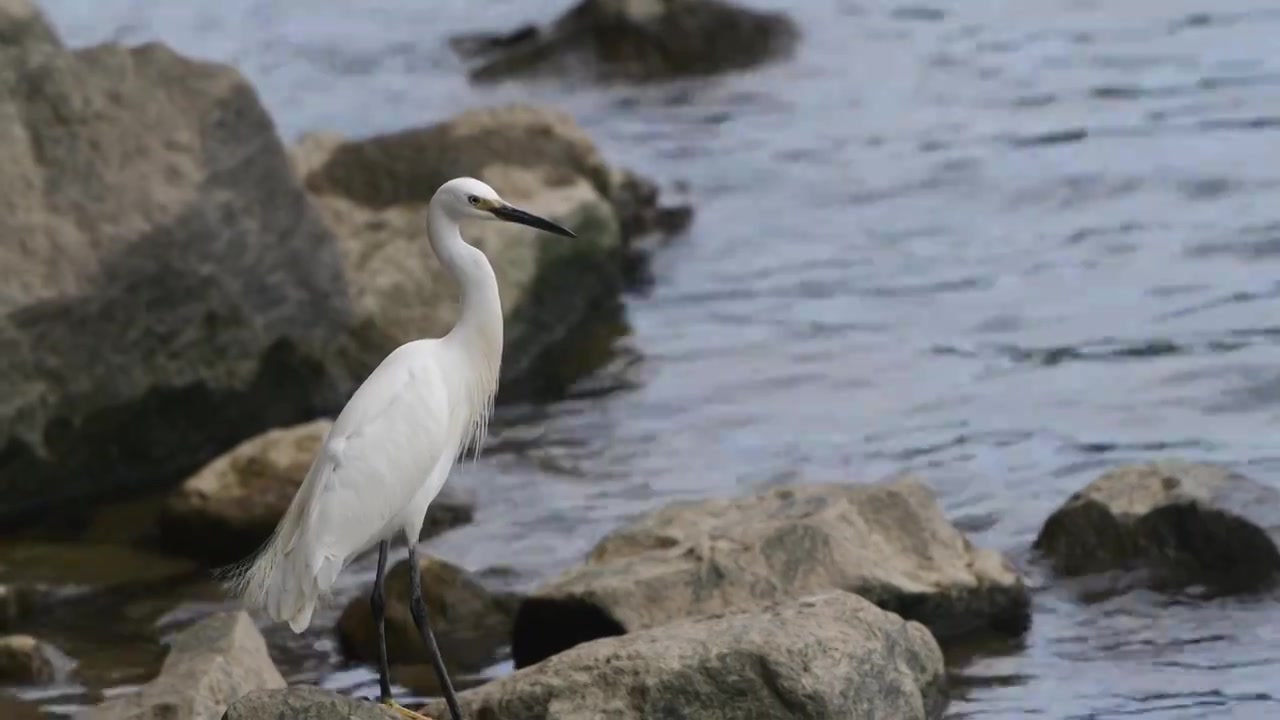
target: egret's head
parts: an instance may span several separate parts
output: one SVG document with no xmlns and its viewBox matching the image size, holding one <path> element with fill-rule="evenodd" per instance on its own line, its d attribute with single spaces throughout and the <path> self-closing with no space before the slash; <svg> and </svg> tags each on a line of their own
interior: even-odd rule
<svg viewBox="0 0 1280 720">
<path fill-rule="evenodd" d="M 433 202 L 439 202 L 448 216 L 457 222 L 464 219 L 495 220 L 522 224 L 548 232 L 568 237 L 577 237 L 574 233 L 557 224 L 511 205 L 505 201 L 487 184 L 474 178 L 462 177 L 448 181 L 437 190 Z"/>
</svg>

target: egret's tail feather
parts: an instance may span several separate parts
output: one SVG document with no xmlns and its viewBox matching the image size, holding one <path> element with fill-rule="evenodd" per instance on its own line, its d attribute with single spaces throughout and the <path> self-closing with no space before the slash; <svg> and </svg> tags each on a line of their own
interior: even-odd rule
<svg viewBox="0 0 1280 720">
<path fill-rule="evenodd" d="M 332 583 L 322 584 L 305 556 L 296 551 L 284 551 L 285 543 L 279 542 L 280 537 L 274 537 L 257 554 L 244 561 L 218 570 L 215 574 L 229 593 L 242 599 L 246 605 L 263 610 L 272 621 L 287 621 L 295 632 L 300 632 L 308 627 L 313 612 L 320 597 Z"/>
<path fill-rule="evenodd" d="M 240 562 L 214 572 L 229 594 L 242 599 L 246 605 L 263 610 L 274 621 L 287 621 L 295 632 L 300 632 L 308 626 L 318 600 L 332 586 L 333 580 L 326 571 L 319 576 L 304 537 L 308 531 L 307 515 L 310 498 L 316 488 L 315 475 L 320 463 L 313 463 L 313 467 L 272 536 L 255 554 Z"/>
</svg>

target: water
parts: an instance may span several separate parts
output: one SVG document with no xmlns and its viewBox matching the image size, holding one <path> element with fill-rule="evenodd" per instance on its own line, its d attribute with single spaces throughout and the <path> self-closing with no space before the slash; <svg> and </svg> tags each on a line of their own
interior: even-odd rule
<svg viewBox="0 0 1280 720">
<path fill-rule="evenodd" d="M 536 82 L 470 89 L 444 41 L 451 34 L 550 18 L 565 2 L 379 0 L 370 2 L 47 0 L 43 3 L 70 44 L 162 39 L 186 54 L 232 62 L 252 79 L 287 139 L 314 128 L 363 135 L 431 122 L 465 108 L 521 99 L 571 110 L 614 160 L 667 182 L 686 181 L 699 213 L 691 232 L 655 258 L 655 286 L 629 303 L 634 333 L 590 390 L 550 407 L 508 410 L 488 457 L 461 476 L 479 494 L 478 522 L 434 541 L 429 549 L 475 570 L 508 565 L 525 587 L 575 562 L 597 539 L 626 518 L 680 497 L 731 494 L 792 480 L 867 481 L 906 469 L 924 474 L 951 515 L 985 544 L 1023 561 L 1038 525 L 1057 504 L 1112 463 L 1175 456 L 1225 463 L 1268 483 L 1280 482 L 1280 445 L 1269 431 L 1280 413 L 1280 327 L 1277 323 L 1280 170 L 1275 149 L 1280 141 L 1280 11 L 1259 0 L 1214 3 L 1033 0 L 906 5 L 879 0 L 788 3 L 806 35 L 795 59 L 737 76 L 639 89 Z M 1034 624 L 1024 643 L 959 664 L 951 716 L 959 718 L 1274 717 L 1280 709 L 1280 612 L 1271 600 L 1187 601 L 1136 592 L 1095 602 L 1030 570 L 1036 589 Z M 368 668 L 340 669 L 324 632 L 295 640 L 273 631 L 273 652 L 290 677 L 368 693 L 374 686 Z M 345 581 L 352 593 L 372 574 L 367 562 Z M 78 702 L 75 688 L 47 702 L 61 708 Z"/>
</svg>

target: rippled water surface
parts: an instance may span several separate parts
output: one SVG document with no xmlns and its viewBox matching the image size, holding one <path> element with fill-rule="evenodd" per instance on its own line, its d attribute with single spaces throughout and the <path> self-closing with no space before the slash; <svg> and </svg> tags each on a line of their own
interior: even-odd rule
<svg viewBox="0 0 1280 720">
<path fill-rule="evenodd" d="M 1033 533 L 1053 507 L 1111 463 L 1172 455 L 1227 463 L 1269 483 L 1280 483 L 1280 443 L 1272 432 L 1280 405 L 1280 207 L 1280 7 L 1264 2 L 973 0 L 924 6 L 838 0 L 787 3 L 806 34 L 795 59 L 741 75 L 640 89 L 532 83 L 470 89 L 444 41 L 453 32 L 500 29 L 553 16 L 562 1 L 374 0 L 367 2 L 45 0 L 44 5 L 70 44 L 161 39 L 188 54 L 232 62 L 253 80 L 287 138 L 315 128 L 362 135 L 430 122 L 467 107 L 523 98 L 571 110 L 611 158 L 668 183 L 685 182 L 699 213 L 690 232 L 655 257 L 653 288 L 629 302 L 633 335 L 622 342 L 617 363 L 576 397 L 543 409 L 510 409 L 487 457 L 454 480 L 471 486 L 480 500 L 477 522 L 433 541 L 429 549 L 475 570 L 508 565 L 526 587 L 571 564 L 619 521 L 679 497 L 730 494 L 789 480 L 867 481 L 903 470 L 919 471 L 974 539 L 1024 561 Z M 951 715 L 958 718 L 1280 717 L 1280 613 L 1273 600 L 1178 601 L 1140 592 L 1093 602 L 1028 570 L 1037 586 L 1034 625 L 1024 644 L 959 664 Z M 323 631 L 298 641 L 273 630 L 273 650 L 291 677 L 369 693 L 373 676 L 364 668 L 338 671 Z M 367 562 L 345 579 L 350 593 L 372 574 Z M 186 605 L 170 618 L 203 611 L 207 605 Z"/>
</svg>

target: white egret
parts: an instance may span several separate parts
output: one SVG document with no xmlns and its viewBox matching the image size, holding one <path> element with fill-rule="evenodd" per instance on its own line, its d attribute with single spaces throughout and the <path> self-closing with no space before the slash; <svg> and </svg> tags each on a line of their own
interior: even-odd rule
<svg viewBox="0 0 1280 720">
<path fill-rule="evenodd" d="M 458 223 L 464 219 L 511 221 L 572 238 L 576 235 L 554 223 L 508 204 L 488 185 L 473 178 L 456 178 L 440 186 L 426 210 L 430 247 L 460 287 L 461 303 L 457 323 L 445 336 L 411 341 L 392 351 L 354 393 L 332 425 L 291 505 L 270 539 L 256 555 L 222 572 L 230 590 L 277 621 L 287 621 L 295 634 L 307 629 L 318 600 L 327 594 L 342 569 L 355 557 L 377 544 L 379 554 L 375 581 L 370 600 L 379 643 L 380 702 L 415 720 L 424 717 L 397 704 L 391 695 L 385 638 L 384 578 L 390 541 L 399 534 L 408 542 L 411 615 L 426 647 L 454 720 L 463 719 L 427 617 L 415 548 L 428 506 L 443 486 L 454 463 L 468 447 L 480 448 L 497 387 L 503 340 L 503 320 L 496 277 L 486 255 L 463 240 Z"/>
</svg>

